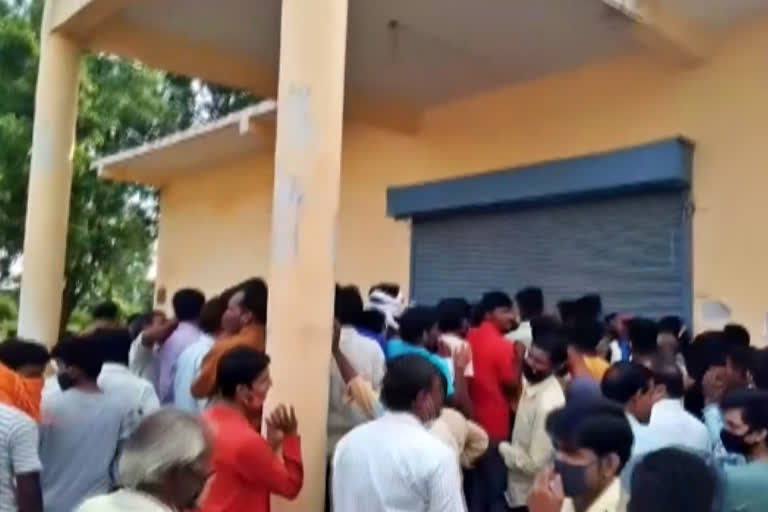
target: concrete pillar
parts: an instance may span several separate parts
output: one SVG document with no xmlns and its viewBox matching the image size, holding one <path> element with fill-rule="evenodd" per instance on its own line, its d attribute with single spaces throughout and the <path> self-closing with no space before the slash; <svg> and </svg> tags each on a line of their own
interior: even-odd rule
<svg viewBox="0 0 768 512">
<path fill-rule="evenodd" d="M 272 376 L 274 383 L 267 408 L 281 402 L 295 404 L 299 423 L 305 472 L 304 487 L 297 501 L 290 504 L 279 498 L 273 498 L 274 511 L 322 512 L 323 508 L 326 458 L 326 429 L 331 338 L 332 330 L 335 247 L 335 232 L 339 199 L 345 58 L 348 0 L 282 0 L 281 42 L 270 277 L 267 351 L 272 358 Z"/>
<path fill-rule="evenodd" d="M 64 268 L 72 172 L 72 163 L 78 92 L 80 49 L 60 34 L 51 32 L 56 0 L 46 0 L 41 31 L 40 58 L 36 94 L 30 174 L 29 179 L 18 331 L 20 336 L 51 345 L 57 341 L 64 279 Z"/>
</svg>

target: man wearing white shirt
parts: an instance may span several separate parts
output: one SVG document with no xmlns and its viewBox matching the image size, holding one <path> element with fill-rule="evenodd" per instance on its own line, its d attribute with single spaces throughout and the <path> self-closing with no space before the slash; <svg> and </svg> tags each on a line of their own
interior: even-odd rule
<svg viewBox="0 0 768 512">
<path fill-rule="evenodd" d="M 339 348 L 359 377 L 369 383 L 374 392 L 379 393 L 385 371 L 385 355 L 376 341 L 359 333 L 353 325 L 363 310 L 363 301 L 358 289 L 353 286 L 337 286 L 335 294 L 334 315 L 340 326 Z M 336 362 L 332 360 L 330 374 L 327 454 L 331 456 L 339 440 L 352 429 L 371 418 L 363 410 L 346 399 L 346 386 Z"/>
<path fill-rule="evenodd" d="M 198 340 L 183 351 L 177 360 L 173 386 L 174 406 L 179 409 L 193 413 L 202 411 L 208 403 L 207 399 L 199 400 L 192 396 L 190 388 L 199 375 L 203 360 L 215 343 L 215 339 L 222 335 L 222 318 L 226 310 L 229 300 L 233 294 L 231 289 L 207 301 L 200 314 L 199 326 L 202 332 Z"/>
<path fill-rule="evenodd" d="M 677 445 L 682 446 L 703 454 L 710 454 L 712 450 L 712 443 L 706 426 L 694 416 L 684 409 L 683 402 L 684 389 L 682 372 L 674 361 L 660 361 L 654 364 L 654 380 L 661 396 L 652 408 L 649 425 L 657 439 L 661 440 L 665 446 Z"/>
<path fill-rule="evenodd" d="M 540 317 L 543 313 L 544 304 L 543 293 L 541 289 L 536 287 L 530 287 L 519 290 L 515 296 L 514 308 L 519 321 L 518 327 L 514 330 L 506 334 L 506 338 L 511 341 L 521 344 L 526 350 L 530 347 L 533 339 L 533 333 L 531 323 L 532 319 Z M 524 350 L 519 351 L 524 353 Z"/>
<path fill-rule="evenodd" d="M 336 512 L 412 512 L 464 512 L 465 508 L 458 462 L 453 451 L 429 431 L 426 426 L 440 415 L 446 384 L 438 369 L 424 357 L 415 354 L 396 357 L 389 362 L 383 384 L 381 397 L 387 411 L 382 417 L 356 427 L 338 443 L 333 461 L 333 507 Z"/>
</svg>

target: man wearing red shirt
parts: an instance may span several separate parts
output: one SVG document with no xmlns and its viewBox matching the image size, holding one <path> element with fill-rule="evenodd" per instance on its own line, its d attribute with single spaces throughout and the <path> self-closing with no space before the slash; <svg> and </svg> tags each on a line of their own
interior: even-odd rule
<svg viewBox="0 0 768 512">
<path fill-rule="evenodd" d="M 213 473 L 202 499 L 201 512 L 270 512 L 270 493 L 292 499 L 297 496 L 303 485 L 303 469 L 297 423 L 293 409 L 280 404 L 267 420 L 267 439 L 263 438 L 254 426 L 255 419 L 259 417 L 271 382 L 268 366 L 269 356 L 249 346 L 234 349 L 222 356 L 218 364 L 216 382 L 222 399 L 202 414 L 213 435 Z"/>
<path fill-rule="evenodd" d="M 506 486 L 506 467 L 497 447 L 499 442 L 510 440 L 511 403 L 516 398 L 519 385 L 520 374 L 518 357 L 513 343 L 502 336 L 513 328 L 514 314 L 510 297 L 502 292 L 489 292 L 483 296 L 480 306 L 483 315 L 481 324 L 470 332 L 467 339 L 471 347 L 474 375 L 469 384 L 469 392 L 473 407 L 476 421 L 486 430 L 491 442 L 486 454 L 477 461 L 475 469 L 467 481 L 467 497 L 471 510 L 488 510 L 502 500 Z"/>
<path fill-rule="evenodd" d="M 497 441 L 508 441 L 510 437 L 510 403 L 515 398 L 519 385 L 519 362 L 513 344 L 502 336 L 512 328 L 514 320 L 514 313 L 511 299 L 504 292 L 489 292 L 484 295 L 481 304 L 484 314 L 482 323 L 470 332 L 468 338 L 473 353 L 474 376 L 469 387 L 470 396 L 472 400 L 476 419 L 485 429 L 491 439 Z"/>
</svg>

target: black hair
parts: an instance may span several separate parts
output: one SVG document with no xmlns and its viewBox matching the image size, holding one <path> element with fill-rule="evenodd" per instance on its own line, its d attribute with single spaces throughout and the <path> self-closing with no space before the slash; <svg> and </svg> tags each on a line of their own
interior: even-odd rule
<svg viewBox="0 0 768 512">
<path fill-rule="evenodd" d="M 265 325 L 267 320 L 267 312 L 268 288 L 265 281 L 260 278 L 252 278 L 241 284 L 235 291 L 235 293 L 242 291 L 244 297 L 240 306 L 252 313 L 257 323 Z"/>
<path fill-rule="evenodd" d="M 424 306 L 415 306 L 405 311 L 399 320 L 399 331 L 401 339 L 410 344 L 421 345 L 423 335 L 437 324 L 438 320 L 437 312 L 435 308 Z"/>
<path fill-rule="evenodd" d="M 102 358 L 103 362 L 117 363 L 128 366 L 130 348 L 133 341 L 129 331 L 123 328 L 100 328 L 84 336 L 84 340 L 90 342 L 92 347 L 97 347 Z"/>
<path fill-rule="evenodd" d="M 379 334 L 383 333 L 386 327 L 386 317 L 381 311 L 374 309 L 368 309 L 361 312 L 355 325 L 359 328 Z"/>
<path fill-rule="evenodd" d="M 489 313 L 499 308 L 511 308 L 513 304 L 512 300 L 505 292 L 499 291 L 492 291 L 484 294 L 481 300 L 481 307 L 484 315 Z"/>
<path fill-rule="evenodd" d="M 728 324 L 723 328 L 723 332 L 730 342 L 744 347 L 749 347 L 750 345 L 751 339 L 749 331 L 743 326 L 739 324 Z"/>
<path fill-rule="evenodd" d="M 136 313 L 132 315 L 128 318 L 127 325 L 128 330 L 132 338 L 135 339 L 144 329 L 147 325 L 151 322 L 153 314 L 149 312 L 143 313 Z"/>
<path fill-rule="evenodd" d="M 199 326 L 202 331 L 210 335 L 213 335 L 221 330 L 221 322 L 228 305 L 220 295 L 208 300 L 203 306 L 200 313 L 199 322 Z"/>
<path fill-rule="evenodd" d="M 556 368 L 565 362 L 567 358 L 567 344 L 565 338 L 556 330 L 551 331 L 539 329 L 533 336 L 532 345 L 535 346 L 548 354 L 552 367 Z"/>
<path fill-rule="evenodd" d="M 460 330 L 463 326 L 465 321 L 469 321 L 471 314 L 471 307 L 466 299 L 460 298 L 448 298 L 440 301 L 437 306 L 438 324 L 441 331 L 446 332 L 454 332 Z"/>
<path fill-rule="evenodd" d="M 565 325 L 569 325 L 575 320 L 576 316 L 576 300 L 562 300 L 557 303 L 558 312 L 561 322 Z"/>
<path fill-rule="evenodd" d="M 471 304 L 470 307 L 470 323 L 472 327 L 477 327 L 483 322 L 484 318 L 484 313 L 482 303 L 478 301 Z"/>
<path fill-rule="evenodd" d="M 251 386 L 253 382 L 268 366 L 270 362 L 269 356 L 255 348 L 247 347 L 239 347 L 225 353 L 218 362 L 216 377 L 216 387 L 224 398 L 233 398 L 239 385 Z"/>
<path fill-rule="evenodd" d="M 753 389 L 746 389 L 732 392 L 726 395 L 721 402 L 720 407 L 724 414 L 727 410 L 735 409 L 741 409 L 744 423 L 748 425 L 751 431 L 768 430 L 768 391 Z"/>
<path fill-rule="evenodd" d="M 621 470 L 629 458 L 633 441 L 633 434 L 628 420 L 623 409 L 617 405 L 605 399 L 595 399 L 590 401 L 569 403 L 565 406 L 550 413 L 546 422 L 546 428 L 553 440 L 555 445 L 568 449 L 584 448 L 592 451 L 599 457 L 603 457 L 613 453 L 617 454 L 620 460 L 617 475 Z"/>
<path fill-rule="evenodd" d="M 568 340 L 568 344 L 574 346 L 578 349 L 585 352 L 594 352 L 603 336 L 604 330 L 602 324 L 597 321 L 578 321 L 565 328 L 564 332 Z"/>
<path fill-rule="evenodd" d="M 15 338 L 9 338 L 0 343 L 0 363 L 13 370 L 17 370 L 22 367 L 28 365 L 35 365 L 44 366 L 48 363 L 50 356 L 47 348 L 41 344 L 36 342 Z"/>
<path fill-rule="evenodd" d="M 574 301 L 573 306 L 577 321 L 590 322 L 598 322 L 602 311 L 602 300 L 600 294 L 588 294 Z"/>
<path fill-rule="evenodd" d="M 624 406 L 639 392 L 645 393 L 650 390 L 654 380 L 652 371 L 646 367 L 636 362 L 617 362 L 610 366 L 602 378 L 600 385 L 602 393 L 605 397 Z"/>
<path fill-rule="evenodd" d="M 201 310 L 205 302 L 205 295 L 197 289 L 186 288 L 180 290 L 175 293 L 172 299 L 172 304 L 176 318 L 181 321 L 198 321 Z"/>
<path fill-rule="evenodd" d="M 112 301 L 105 301 L 95 306 L 92 310 L 92 316 L 94 319 L 101 320 L 115 321 L 118 319 L 120 312 L 118 305 Z"/>
<path fill-rule="evenodd" d="M 352 325 L 356 323 L 360 315 L 363 311 L 363 301 L 359 289 L 355 285 L 344 286 L 336 285 L 334 303 L 334 317 L 343 325 Z"/>
<path fill-rule="evenodd" d="M 549 316 L 541 316 L 530 319 L 532 334 L 534 339 L 545 336 L 554 335 L 559 335 L 565 342 L 565 331 L 557 318 Z"/>
<path fill-rule="evenodd" d="M 627 323 L 628 334 L 633 354 L 644 355 L 652 355 L 656 353 L 658 349 L 658 328 L 656 323 L 652 320 L 645 318 L 633 318 Z"/>
<path fill-rule="evenodd" d="M 740 344 L 729 343 L 726 356 L 732 367 L 736 370 L 744 374 L 752 368 L 755 355 L 755 349 L 749 346 L 744 346 Z"/>
<path fill-rule="evenodd" d="M 52 351 L 51 356 L 62 361 L 65 365 L 75 367 L 82 371 L 86 378 L 93 381 L 97 380 L 102 368 L 103 362 L 103 354 L 95 338 L 85 337 L 75 337 L 66 339 L 57 344 Z"/>
<path fill-rule="evenodd" d="M 714 510 L 718 484 L 718 479 L 714 470 L 708 466 L 704 460 L 697 455 L 678 448 L 666 448 L 644 455 L 633 469 L 631 480 L 631 498 L 626 512 L 675 512 L 686 511 L 709 512 Z"/>
<path fill-rule="evenodd" d="M 689 375 L 696 381 L 701 381 L 707 370 L 713 366 L 725 366 L 729 348 L 729 344 L 725 334 L 721 331 L 706 331 L 696 336 L 693 342 L 690 346 L 686 358 L 686 365 Z"/>
<path fill-rule="evenodd" d="M 516 292 L 515 299 L 521 316 L 523 320 L 528 320 L 542 315 L 544 308 L 544 298 L 541 288 L 535 287 L 528 287 Z"/>
<path fill-rule="evenodd" d="M 684 320 L 678 316 L 665 316 L 658 321 L 657 325 L 659 333 L 668 333 L 673 335 L 677 339 L 679 351 L 684 355 L 686 355 L 691 342 L 691 335 L 689 329 L 687 329 Z"/>
<path fill-rule="evenodd" d="M 387 369 L 382 383 L 381 398 L 383 404 L 390 410 L 398 412 L 410 411 L 419 393 L 423 391 L 431 391 L 435 377 L 441 374 L 438 368 L 421 355 L 411 354 L 391 359 L 387 364 Z"/>
<path fill-rule="evenodd" d="M 684 378 L 683 374 L 680 368 L 674 360 L 670 360 L 662 357 L 656 357 L 653 363 L 653 372 L 654 380 L 657 385 L 664 385 L 666 389 L 668 397 L 678 399 L 683 397 L 685 393 Z"/>
<path fill-rule="evenodd" d="M 752 363 L 750 369 L 753 379 L 754 384 L 758 389 L 767 390 L 768 392 L 768 348 L 755 350 L 753 354 Z"/>
</svg>

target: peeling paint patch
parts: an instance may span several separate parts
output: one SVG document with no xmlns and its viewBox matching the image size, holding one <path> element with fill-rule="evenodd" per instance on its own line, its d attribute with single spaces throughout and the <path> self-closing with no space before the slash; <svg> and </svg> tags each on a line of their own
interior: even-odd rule
<svg viewBox="0 0 768 512">
<path fill-rule="evenodd" d="M 310 109 L 311 89 L 308 87 L 291 84 L 288 88 L 286 95 L 279 107 L 278 116 L 285 116 L 282 120 L 286 129 L 280 134 L 285 134 L 285 141 L 289 151 L 307 151 L 314 140 L 314 128 Z"/>
<path fill-rule="evenodd" d="M 304 196 L 301 186 L 297 177 L 289 173 L 276 169 L 275 178 L 275 187 L 273 215 L 272 257 L 274 262 L 282 264 L 289 264 L 295 261 L 298 251 L 298 230 L 299 218 Z"/>
</svg>

